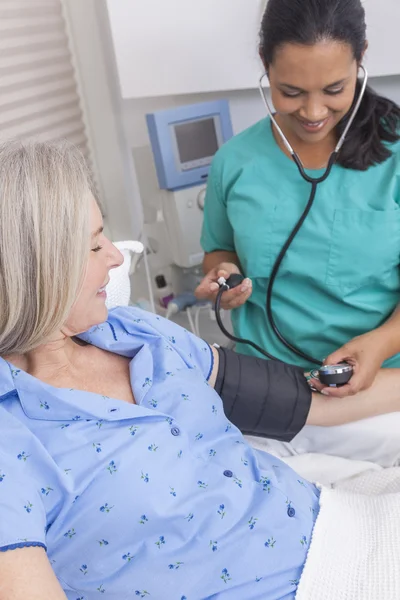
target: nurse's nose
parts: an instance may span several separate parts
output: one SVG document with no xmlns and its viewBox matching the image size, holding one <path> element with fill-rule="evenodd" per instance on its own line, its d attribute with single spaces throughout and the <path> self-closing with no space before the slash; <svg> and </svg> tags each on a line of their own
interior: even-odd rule
<svg viewBox="0 0 400 600">
<path fill-rule="evenodd" d="M 306 99 L 300 114 L 303 119 L 311 123 L 316 123 L 324 120 L 330 115 L 327 108 L 322 101 L 320 97 L 315 97 L 311 95 Z"/>
</svg>

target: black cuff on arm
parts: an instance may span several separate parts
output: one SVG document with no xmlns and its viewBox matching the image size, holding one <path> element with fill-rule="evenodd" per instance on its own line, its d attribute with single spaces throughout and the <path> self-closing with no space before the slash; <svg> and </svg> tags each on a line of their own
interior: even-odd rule
<svg viewBox="0 0 400 600">
<path fill-rule="evenodd" d="M 262 359 L 240 354 L 222 347 L 218 349 L 219 359 L 219 365 L 215 389 L 222 399 L 225 413 L 228 419 L 241 430 L 243 434 L 259 436 L 276 439 L 282 441 L 291 441 L 304 426 L 310 409 L 312 394 L 301 368 L 278 361 Z"/>
</svg>

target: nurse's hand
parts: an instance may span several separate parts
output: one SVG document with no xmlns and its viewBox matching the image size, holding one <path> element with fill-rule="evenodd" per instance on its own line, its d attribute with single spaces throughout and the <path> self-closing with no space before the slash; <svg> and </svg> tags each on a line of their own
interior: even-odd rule
<svg viewBox="0 0 400 600">
<path fill-rule="evenodd" d="M 316 388 L 324 394 L 332 397 L 341 398 L 354 395 L 361 391 L 368 389 L 373 383 L 384 361 L 387 357 L 386 352 L 385 338 L 378 329 L 357 337 L 350 341 L 338 350 L 333 353 L 324 360 L 324 364 L 337 364 L 341 362 L 348 362 L 353 368 L 353 376 L 347 384 L 338 388 L 324 387 L 320 382 L 312 381 Z"/>
<path fill-rule="evenodd" d="M 240 270 L 236 264 L 232 263 L 224 262 L 211 269 L 203 279 L 195 291 L 196 297 L 201 300 L 209 300 L 215 302 L 219 290 L 219 286 L 217 282 L 220 277 L 227 279 L 231 274 L 240 274 Z M 252 281 L 246 277 L 240 285 L 223 293 L 221 301 L 221 308 L 228 310 L 237 308 L 245 303 L 251 295 L 252 291 Z"/>
</svg>

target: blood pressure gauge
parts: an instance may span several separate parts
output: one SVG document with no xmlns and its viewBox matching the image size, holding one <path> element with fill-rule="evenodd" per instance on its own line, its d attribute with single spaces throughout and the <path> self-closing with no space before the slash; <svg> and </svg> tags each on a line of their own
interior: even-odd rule
<svg viewBox="0 0 400 600">
<path fill-rule="evenodd" d="M 322 384 L 332 387 L 336 387 L 344 385 L 350 380 L 353 374 L 353 370 L 352 366 L 346 363 L 340 363 L 342 364 L 330 365 L 324 365 L 318 369 L 319 379 Z"/>
</svg>

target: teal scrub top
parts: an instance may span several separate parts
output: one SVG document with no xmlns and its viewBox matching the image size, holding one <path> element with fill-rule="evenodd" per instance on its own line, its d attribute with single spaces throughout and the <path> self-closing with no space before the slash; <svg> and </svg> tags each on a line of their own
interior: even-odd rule
<svg viewBox="0 0 400 600">
<path fill-rule="evenodd" d="M 383 163 L 361 172 L 335 165 L 328 179 L 318 186 L 315 201 L 310 213 L 283 260 L 274 285 L 272 307 L 277 326 L 286 339 L 306 353 L 321 360 L 356 336 L 377 328 L 389 317 L 399 302 L 400 278 L 399 266 L 400 248 L 400 142 L 391 145 L 392 156 Z M 271 122 L 268 117 L 234 137 L 217 152 L 212 165 L 208 182 L 201 242 L 205 253 L 221 250 L 237 252 L 244 274 L 253 281 L 253 294 L 243 306 L 231 312 L 235 336 L 251 340 L 279 359 L 306 368 L 315 366 L 291 352 L 277 339 L 268 322 L 266 314 L 266 292 L 270 274 L 276 258 L 304 209 L 310 195 L 310 184 L 302 179 L 295 164 L 278 146 L 272 133 Z M 250 346 L 238 343 L 237 352 L 254 355 L 259 354 Z M 400 354 L 385 362 L 385 367 L 400 367 Z M 320 176 L 325 170 L 307 171 L 315 177 Z"/>
</svg>

